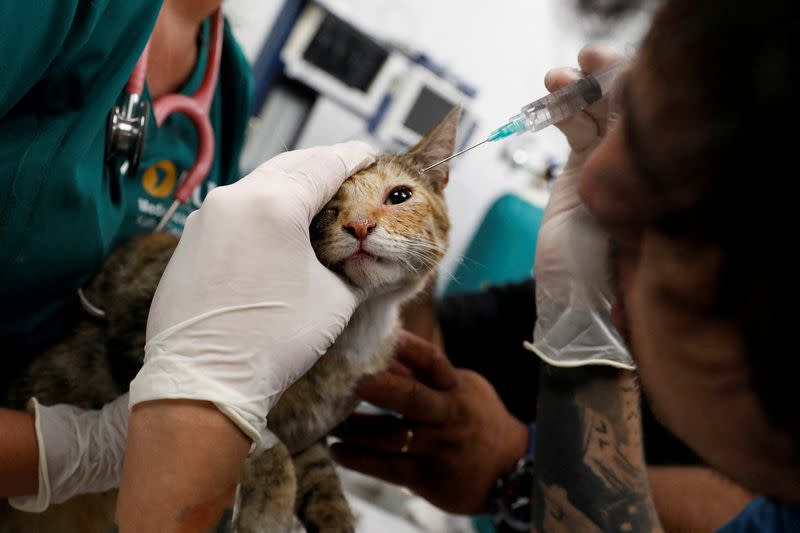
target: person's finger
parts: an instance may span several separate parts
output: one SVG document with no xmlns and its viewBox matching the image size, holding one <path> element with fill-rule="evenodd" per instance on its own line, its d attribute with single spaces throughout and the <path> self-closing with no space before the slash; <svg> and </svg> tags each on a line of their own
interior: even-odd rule
<svg viewBox="0 0 800 533">
<path fill-rule="evenodd" d="M 285 170 L 310 158 L 321 147 L 316 146 L 312 147 L 286 151 L 275 156 L 260 164 L 256 169 L 259 174 L 269 169 L 280 169 Z M 248 175 L 238 181 L 253 179 Z"/>
<path fill-rule="evenodd" d="M 544 82 L 546 89 L 550 92 L 554 92 L 567 86 L 577 81 L 583 77 L 584 73 L 575 68 L 569 67 L 558 67 L 550 70 L 545 74 Z"/>
<path fill-rule="evenodd" d="M 431 450 L 431 444 L 428 434 L 428 428 L 422 425 L 413 424 L 406 420 L 388 415 L 353 414 L 330 433 L 335 437 L 341 439 L 346 445 L 357 446 L 385 453 L 398 453 L 421 454 Z"/>
<path fill-rule="evenodd" d="M 392 361 L 387 369 L 388 372 L 395 374 L 409 376 L 413 376 L 413 374 L 409 368 L 401 363 L 397 361 Z"/>
<path fill-rule="evenodd" d="M 341 442 L 331 444 L 330 450 L 331 454 L 336 462 L 345 467 L 395 484 L 410 487 L 414 487 L 418 485 L 425 475 L 429 475 L 431 470 L 423 459 L 409 454 L 387 454 L 376 452 L 356 446 L 347 445 Z"/>
<path fill-rule="evenodd" d="M 351 141 L 330 146 L 319 147 L 284 153 L 271 159 L 257 168 L 245 179 L 252 180 L 258 176 L 282 171 L 285 178 L 298 186 L 303 195 L 302 200 L 308 211 L 308 224 L 312 218 L 336 193 L 346 178 L 375 162 L 375 152 L 372 147 L 362 141 Z"/>
<path fill-rule="evenodd" d="M 591 146 L 606 134 L 607 126 L 607 119 L 610 107 L 609 98 L 604 98 L 580 112 L 555 124 L 565 135 L 572 149 L 579 152 Z M 607 68 L 624 60 L 624 56 L 615 52 L 611 49 L 600 45 L 591 44 L 586 46 L 579 52 L 578 61 L 581 69 L 569 68 L 556 68 L 549 70 L 545 77 L 545 86 L 551 93 L 559 90 L 577 81 L 584 76 Z"/>
<path fill-rule="evenodd" d="M 564 67 L 554 68 L 548 71 L 545 76 L 545 86 L 549 92 L 553 92 L 575 82 L 586 75 L 602 70 L 624 60 L 624 56 L 608 48 L 598 45 L 591 44 L 583 47 L 579 53 L 578 58 L 580 69 L 569 67 Z"/>
<path fill-rule="evenodd" d="M 585 109 L 583 113 L 579 113 L 561 121 L 557 125 L 563 130 L 568 126 L 569 130 L 564 133 L 570 133 L 574 130 L 586 130 L 593 131 L 596 127 L 596 121 L 604 121 L 608 110 L 607 99 L 604 98 Z M 549 92 L 554 92 L 564 88 L 572 84 L 586 76 L 587 72 L 568 67 L 550 69 L 545 77 L 545 86 Z"/>
<path fill-rule="evenodd" d="M 582 112 L 573 115 L 555 124 L 565 135 L 573 151 L 580 151 L 593 144 L 597 140 L 604 130 L 605 113 L 607 106 L 605 99 L 594 104 Z M 573 68 L 557 68 L 549 71 L 545 77 L 545 86 L 549 91 L 554 92 L 563 88 L 581 79 L 585 75 L 580 71 Z"/>
<path fill-rule="evenodd" d="M 580 51 L 578 55 L 578 63 L 581 69 L 584 73 L 589 74 L 609 67 L 624 60 L 624 56 L 610 48 L 602 45 L 592 43 L 584 46 Z"/>
<path fill-rule="evenodd" d="M 317 146 L 284 152 L 266 161 L 257 167 L 256 172 L 261 173 L 272 170 L 282 170 L 286 172 L 291 172 L 298 168 L 314 167 L 314 162 L 327 153 L 340 158 L 345 173 L 353 173 L 374 161 L 375 151 L 370 145 L 361 141 L 351 141 L 327 146 Z"/>
<path fill-rule="evenodd" d="M 435 345 L 409 332 L 402 330 L 395 346 L 396 359 L 404 365 L 420 380 L 427 385 L 438 390 L 448 390 L 457 384 L 457 371 Z"/>
<path fill-rule="evenodd" d="M 414 421 L 429 423 L 440 423 L 448 419 L 451 407 L 447 397 L 441 393 L 433 390 L 412 376 L 407 376 L 384 372 L 363 378 L 356 387 L 356 393 L 362 399 L 378 407 L 393 411 Z"/>
<path fill-rule="evenodd" d="M 626 62 L 625 56 L 610 48 L 599 44 L 588 44 L 582 48 L 578 55 L 578 62 L 583 72 L 589 74 L 601 71 L 609 68 L 614 65 Z M 609 111 L 616 111 L 617 105 L 613 96 L 609 96 L 604 98 L 599 102 L 590 106 L 587 110 L 591 115 L 599 120 L 602 130 L 602 135 L 605 135 L 608 124 Z"/>
</svg>

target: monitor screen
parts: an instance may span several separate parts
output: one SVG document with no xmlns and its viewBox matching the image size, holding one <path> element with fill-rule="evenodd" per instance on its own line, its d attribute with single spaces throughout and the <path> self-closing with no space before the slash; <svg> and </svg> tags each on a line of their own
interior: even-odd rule
<svg viewBox="0 0 800 533">
<path fill-rule="evenodd" d="M 446 99 L 424 85 L 404 121 L 404 126 L 417 133 L 424 136 L 450 111 L 454 103 Z"/>
<path fill-rule="evenodd" d="M 371 39 L 337 17 L 328 13 L 303 54 L 303 59 L 331 75 L 350 87 L 366 93 L 389 55 L 388 51 Z"/>
</svg>

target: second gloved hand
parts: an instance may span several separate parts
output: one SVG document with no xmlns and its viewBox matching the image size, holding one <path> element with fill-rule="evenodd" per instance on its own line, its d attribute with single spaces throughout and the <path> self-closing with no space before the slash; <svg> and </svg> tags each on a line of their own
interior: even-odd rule
<svg viewBox="0 0 800 533">
<path fill-rule="evenodd" d="M 119 483 L 128 425 L 128 395 L 124 394 L 97 410 L 89 410 L 63 404 L 43 407 L 34 397 L 28 402 L 28 410 L 33 414 L 39 455 L 38 492 L 34 495 L 10 498 L 9 503 L 19 510 L 31 512 L 42 512 L 52 503 L 61 503 L 79 494 L 103 492 L 118 487 Z"/>
<path fill-rule="evenodd" d="M 310 244 L 309 225 L 314 215 L 332 197 L 346 178 L 374 161 L 374 154 L 365 143 L 353 142 L 286 153 L 267 162 L 236 183 L 212 190 L 201 208 L 188 218 L 182 238 L 159 284 L 148 318 L 144 365 L 130 386 L 130 406 L 147 400 L 187 399 L 211 401 L 258 445 L 267 445 L 266 414 L 283 392 L 318 360 L 344 328 L 363 295 L 319 262 Z"/>
<path fill-rule="evenodd" d="M 555 181 L 539 233 L 534 270 L 536 283 L 537 320 L 534 332 L 534 343 L 524 343 L 550 365 L 564 367 L 598 364 L 633 369 L 634 365 L 621 337 L 612 324 L 610 313 L 612 293 L 608 268 L 608 235 L 597 224 L 578 196 L 577 183 L 585 162 L 605 135 L 609 121 L 610 101 L 605 97 L 582 112 L 556 124 L 566 136 L 572 150 L 565 168 Z M 599 47 L 589 45 L 581 50 L 578 58 L 582 73 L 572 69 L 556 69 L 549 72 L 545 81 L 549 90 L 554 91 L 580 78 L 583 74 L 600 70 L 622 60 L 619 56 Z"/>
</svg>

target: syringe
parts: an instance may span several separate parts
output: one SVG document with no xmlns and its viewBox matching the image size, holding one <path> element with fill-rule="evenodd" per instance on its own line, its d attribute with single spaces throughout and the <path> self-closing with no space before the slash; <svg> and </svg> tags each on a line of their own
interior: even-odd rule
<svg viewBox="0 0 800 533">
<path fill-rule="evenodd" d="M 507 123 L 491 132 L 486 139 L 454 154 L 421 170 L 423 173 L 464 153 L 487 142 L 494 142 L 509 136 L 527 131 L 535 132 L 560 121 L 579 112 L 600 99 L 610 91 L 618 74 L 628 65 L 624 62 L 620 62 L 609 68 L 587 76 L 565 87 L 532 102 L 522 108 L 520 113 L 510 118 Z"/>
</svg>

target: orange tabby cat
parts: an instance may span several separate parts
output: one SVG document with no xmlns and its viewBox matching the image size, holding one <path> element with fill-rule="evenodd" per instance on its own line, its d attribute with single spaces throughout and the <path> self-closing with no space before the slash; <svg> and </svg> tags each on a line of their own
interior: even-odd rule
<svg viewBox="0 0 800 533">
<path fill-rule="evenodd" d="M 323 442 L 325 435 L 356 406 L 353 390 L 358 378 L 385 368 L 391 358 L 401 304 L 414 296 L 425 284 L 447 248 L 449 223 L 443 193 L 449 175 L 445 164 L 421 175 L 419 170 L 453 153 L 460 109 L 456 108 L 417 145 L 404 154 L 379 156 L 376 163 L 349 178 L 311 224 L 312 243 L 320 261 L 366 291 L 367 297 L 336 342 L 309 372 L 288 389 L 268 415 L 268 427 L 280 440 L 274 447 L 250 457 L 244 467 L 236 510 L 236 523 L 239 533 L 287 531 L 294 527 L 296 516 L 308 531 L 353 531 L 356 525 Z M 112 254 L 86 289 L 89 299 L 107 312 L 105 322 L 81 315 L 74 331 L 65 339 L 45 352 L 0 397 L 0 405 L 21 408 L 28 397 L 35 396 L 44 404 L 63 403 L 96 408 L 125 392 L 142 363 L 145 327 L 150 302 L 160 277 L 178 240 L 165 234 L 152 234 L 134 239 Z M 18 512 L 0 502 L 0 531 L 109 531 L 116 497 L 113 492 L 81 496 L 36 515 Z"/>
<path fill-rule="evenodd" d="M 456 107 L 419 143 L 404 154 L 380 156 L 376 163 L 346 180 L 337 194 L 313 220 L 311 228 L 312 244 L 321 262 L 368 292 L 367 298 L 358 308 L 340 337 L 312 369 L 285 392 L 268 417 L 268 426 L 282 442 L 246 465 L 237 520 L 238 530 L 244 532 L 290 530 L 294 513 L 309 531 L 354 531 L 355 524 L 323 441 L 325 435 L 355 407 L 353 389 L 359 378 L 387 368 L 398 328 L 400 306 L 423 289 L 445 252 L 448 244 L 449 219 L 443 193 L 448 177 L 448 168 L 445 164 L 420 175 L 421 169 L 453 153 L 460 110 Z M 275 494 L 263 494 L 263 487 L 269 487 Z M 267 503 L 259 505 L 249 503 L 252 499 Z"/>
</svg>

